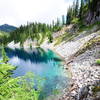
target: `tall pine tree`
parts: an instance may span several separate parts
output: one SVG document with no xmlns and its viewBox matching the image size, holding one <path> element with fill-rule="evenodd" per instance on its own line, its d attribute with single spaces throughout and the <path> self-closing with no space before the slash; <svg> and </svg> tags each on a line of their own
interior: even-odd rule
<svg viewBox="0 0 100 100">
<path fill-rule="evenodd" d="M 62 17 L 62 25 L 65 25 L 65 18 L 63 14 Z"/>
<path fill-rule="evenodd" d="M 75 11 L 75 17 L 78 17 L 79 11 L 79 0 L 76 0 Z"/>
<path fill-rule="evenodd" d="M 84 2 L 85 1 L 81 0 L 80 10 L 79 15 L 80 20 L 82 20 L 83 10 Z"/>
</svg>

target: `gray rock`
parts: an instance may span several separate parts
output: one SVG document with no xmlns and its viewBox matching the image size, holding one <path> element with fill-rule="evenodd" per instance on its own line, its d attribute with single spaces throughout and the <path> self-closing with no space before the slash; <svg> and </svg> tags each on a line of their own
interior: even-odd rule
<svg viewBox="0 0 100 100">
<path fill-rule="evenodd" d="M 87 96 L 89 92 L 89 86 L 85 86 L 83 87 L 79 90 L 79 94 L 78 95 L 77 100 L 82 100 L 87 97 Z"/>
</svg>

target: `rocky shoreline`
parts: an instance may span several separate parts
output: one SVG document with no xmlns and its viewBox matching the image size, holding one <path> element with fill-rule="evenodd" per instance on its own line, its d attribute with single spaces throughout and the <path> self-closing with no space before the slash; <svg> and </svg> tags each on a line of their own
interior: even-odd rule
<svg viewBox="0 0 100 100">
<path fill-rule="evenodd" d="M 84 37 L 65 43 L 64 42 L 57 46 L 53 47 L 53 43 L 48 45 L 48 44 L 44 46 L 47 47 L 53 50 L 61 56 L 62 56 L 67 64 L 67 65 L 63 66 L 67 69 L 70 68 L 72 74 L 72 78 L 71 89 L 68 91 L 64 90 L 64 95 L 58 100 L 100 100 L 100 92 L 95 91 L 95 95 L 93 90 L 95 87 L 99 87 L 100 89 L 100 65 L 96 65 L 96 59 L 100 58 L 100 44 L 94 46 L 90 49 L 85 51 L 84 53 L 77 56 L 78 57 L 72 56 L 81 49 L 85 43 L 86 43 L 90 40 L 95 38 L 98 37 L 100 38 L 100 31 L 97 32 L 93 33 Z M 77 36 L 80 37 L 82 36 Z"/>
<path fill-rule="evenodd" d="M 100 66 L 95 64 L 95 59 L 98 58 L 99 56 L 100 58 L 100 45 L 96 47 L 94 47 L 90 50 L 79 56 L 73 59 L 73 60 L 74 61 L 67 65 L 71 66 L 70 67 L 72 72 L 73 77 L 72 75 L 72 87 L 69 93 L 67 94 L 65 93 L 63 98 L 59 100 L 100 100 L 100 93 L 99 93 L 94 96 L 93 96 L 94 94 L 92 90 L 95 86 L 96 86 L 100 87 Z M 94 54 L 99 53 L 98 56 L 98 57 L 97 56 L 97 55 Z"/>
</svg>

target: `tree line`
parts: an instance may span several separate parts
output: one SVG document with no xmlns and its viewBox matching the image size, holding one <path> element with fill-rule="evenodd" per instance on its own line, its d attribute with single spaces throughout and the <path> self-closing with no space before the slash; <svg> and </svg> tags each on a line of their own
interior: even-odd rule
<svg viewBox="0 0 100 100">
<path fill-rule="evenodd" d="M 10 33 L 10 34 L 9 38 L 7 37 L 2 40 L 1 38 L 1 42 L 3 42 L 5 44 L 10 43 L 8 42 L 14 41 L 16 43 L 20 42 L 20 45 L 24 45 L 23 44 L 27 39 L 31 39 L 32 41 L 36 41 L 38 46 L 39 45 L 47 38 L 48 38 L 49 42 L 52 42 L 53 40 L 52 33 L 61 30 L 61 29 L 65 24 L 66 26 L 72 23 L 75 24 L 83 24 L 85 18 L 87 20 L 84 22 L 91 23 L 91 21 L 94 15 L 97 16 L 100 16 L 100 12 L 97 12 L 97 7 L 99 0 L 74 0 L 73 5 L 68 7 L 67 13 L 66 15 L 62 15 L 62 19 L 58 18 L 57 19 L 55 22 L 53 19 L 52 24 L 39 23 L 35 22 L 31 23 L 27 23 L 27 25 L 22 25 L 14 31 Z M 96 15 L 95 14 L 96 11 Z"/>
<path fill-rule="evenodd" d="M 48 37 L 49 42 L 52 42 L 53 37 L 52 39 L 52 33 L 60 30 L 61 28 L 60 23 L 59 25 L 59 21 L 55 22 L 57 23 L 53 23 L 53 25 L 51 25 L 43 23 L 39 23 L 35 22 L 36 23 L 32 22 L 34 23 L 27 23 L 27 25 L 22 25 L 14 31 L 10 33 L 9 41 L 15 40 L 13 41 L 16 43 L 20 42 L 20 44 L 23 44 L 24 43 L 26 39 L 31 39 L 33 41 L 37 41 L 37 43 L 38 45 L 42 43 L 46 37 L 47 39 Z"/>
</svg>

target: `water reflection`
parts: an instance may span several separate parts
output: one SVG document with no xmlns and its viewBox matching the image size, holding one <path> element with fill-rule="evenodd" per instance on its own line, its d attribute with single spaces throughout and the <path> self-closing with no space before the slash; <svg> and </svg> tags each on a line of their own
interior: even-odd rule
<svg viewBox="0 0 100 100">
<path fill-rule="evenodd" d="M 46 51 L 48 52 L 45 51 L 41 48 L 37 48 L 35 49 L 34 47 L 33 51 L 28 52 L 30 51 L 26 51 L 23 49 L 19 49 L 15 48 L 15 49 L 6 48 L 5 50 L 6 50 L 8 56 L 11 58 L 14 56 L 16 56 L 21 59 L 25 61 L 29 60 L 34 63 L 38 63 L 45 62 L 46 63 L 51 60 L 60 61 L 62 60 L 58 57 L 56 57 L 54 53 L 50 50 Z"/>
</svg>

